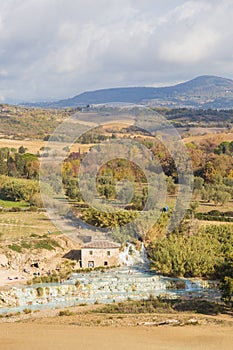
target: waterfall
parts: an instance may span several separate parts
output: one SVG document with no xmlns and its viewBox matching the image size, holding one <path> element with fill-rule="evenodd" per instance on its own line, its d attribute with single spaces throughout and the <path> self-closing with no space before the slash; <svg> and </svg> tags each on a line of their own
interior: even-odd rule
<svg viewBox="0 0 233 350">
<path fill-rule="evenodd" d="M 127 243 L 123 250 L 120 254 L 120 258 L 122 265 L 128 266 L 141 265 L 145 266 L 149 266 L 149 259 L 148 259 L 145 247 L 143 243 L 141 243 L 141 249 L 139 250 L 137 250 L 135 245 L 131 243 Z"/>
<path fill-rule="evenodd" d="M 143 261 L 145 265 L 149 265 L 150 263 L 150 261 L 149 261 L 145 246 L 144 245 L 142 242 L 141 249 L 141 254 Z"/>
</svg>

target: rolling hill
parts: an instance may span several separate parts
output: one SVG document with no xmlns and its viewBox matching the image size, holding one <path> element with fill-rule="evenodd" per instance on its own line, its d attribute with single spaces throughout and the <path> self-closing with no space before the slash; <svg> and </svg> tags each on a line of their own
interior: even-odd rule
<svg viewBox="0 0 233 350">
<path fill-rule="evenodd" d="M 206 109 L 210 108 L 225 109 L 229 109 L 233 108 L 233 80 L 214 76 L 205 75 L 196 78 L 189 81 L 172 86 L 155 88 L 157 87 L 132 87 L 114 88 L 85 92 L 74 97 L 58 101 L 45 103 L 34 104 L 30 106 L 35 106 L 55 108 L 75 107 L 93 104 L 122 103 L 143 104 L 158 107 L 180 107 L 201 108 Z"/>
</svg>

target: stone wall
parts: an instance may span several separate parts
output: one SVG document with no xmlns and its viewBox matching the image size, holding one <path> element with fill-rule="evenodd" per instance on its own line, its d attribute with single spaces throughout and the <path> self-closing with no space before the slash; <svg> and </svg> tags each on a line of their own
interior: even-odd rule
<svg viewBox="0 0 233 350">
<path fill-rule="evenodd" d="M 83 248 L 81 251 L 81 256 L 82 268 L 94 267 L 107 266 L 118 266 L 120 263 L 119 252 L 119 248 L 95 249 L 97 248 Z M 95 266 L 90 266 L 89 262 L 93 262 Z"/>
</svg>

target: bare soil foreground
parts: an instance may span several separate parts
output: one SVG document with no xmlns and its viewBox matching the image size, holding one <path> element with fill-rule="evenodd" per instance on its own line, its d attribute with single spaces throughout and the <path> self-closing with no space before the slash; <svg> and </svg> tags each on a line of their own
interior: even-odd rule
<svg viewBox="0 0 233 350">
<path fill-rule="evenodd" d="M 40 350 L 44 349 L 49 350 L 80 349 L 91 350 L 101 350 L 105 349 L 114 350 L 124 349 L 131 350 L 148 350 L 153 349 L 166 350 L 170 349 L 175 350 L 191 350 L 195 349 L 202 350 L 217 349 L 226 350 L 231 348 L 233 341 L 232 327 L 226 326 L 199 326 L 195 327 L 191 326 L 181 327 L 132 327 L 117 328 L 107 327 L 79 327 L 72 325 L 56 325 L 28 324 L 21 323 L 19 324 L 5 324 L 0 324 L 0 350 Z"/>
<path fill-rule="evenodd" d="M 124 314 L 103 312 L 103 305 L 93 305 L 78 306 L 68 309 L 43 310 L 31 313 L 24 313 L 10 317 L 1 318 L 0 325 L 0 350 L 65 350 L 69 349 L 92 350 L 158 350 L 230 350 L 233 342 L 233 323 L 232 314 L 209 315 L 189 312 L 140 314 L 130 313 Z"/>
</svg>

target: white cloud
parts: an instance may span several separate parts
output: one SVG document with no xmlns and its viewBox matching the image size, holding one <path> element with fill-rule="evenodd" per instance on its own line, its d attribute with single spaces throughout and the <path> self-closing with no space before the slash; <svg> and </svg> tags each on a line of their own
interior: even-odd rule
<svg viewBox="0 0 233 350">
<path fill-rule="evenodd" d="M 201 62 L 202 60 L 207 58 L 211 59 L 212 55 L 217 48 L 219 41 L 220 37 L 218 33 L 206 28 L 198 27 L 193 30 L 176 39 L 170 40 L 161 45 L 160 56 L 162 60 L 169 62 L 185 63 L 190 64 Z"/>
<path fill-rule="evenodd" d="M 14 99 L 44 99 L 69 97 L 83 91 L 105 87 L 139 85 L 153 85 L 184 80 L 200 74 L 213 74 L 233 77 L 233 67 L 232 63 L 233 49 L 231 45 L 233 9 L 231 0 L 205 0 L 201 1 L 169 0 L 110 0 L 2 0 L 0 12 L 0 94 Z"/>
<path fill-rule="evenodd" d="M 180 6 L 176 7 L 172 13 L 173 16 L 177 18 L 178 21 L 184 21 L 189 20 L 195 18 L 203 13 L 204 10 L 205 12 L 211 10 L 211 5 L 208 3 L 204 1 L 200 1 L 196 0 L 198 1 L 187 1 Z"/>
<path fill-rule="evenodd" d="M 0 77 L 4 78 L 8 76 L 8 72 L 4 69 L 0 69 Z"/>
</svg>

